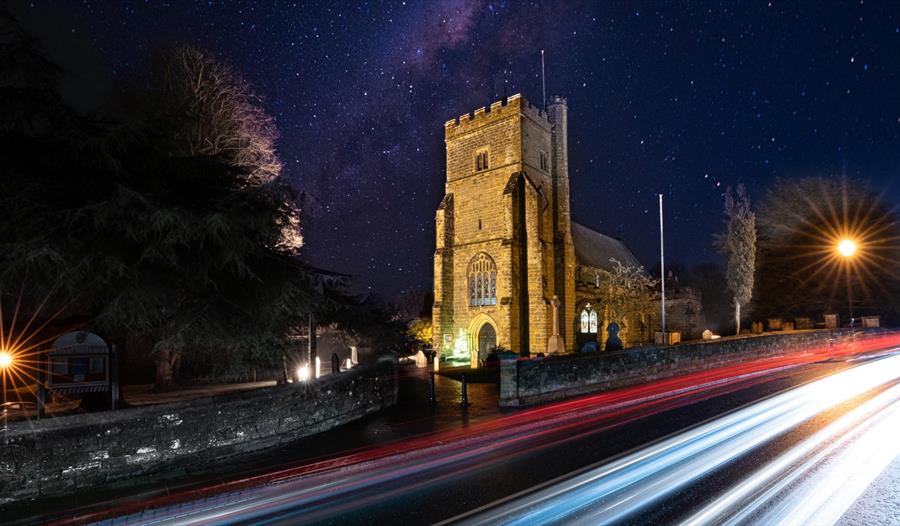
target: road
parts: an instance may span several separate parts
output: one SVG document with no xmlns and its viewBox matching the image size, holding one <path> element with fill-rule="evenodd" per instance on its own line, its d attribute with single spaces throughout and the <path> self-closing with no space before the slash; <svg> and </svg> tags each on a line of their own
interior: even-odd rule
<svg viewBox="0 0 900 526">
<path fill-rule="evenodd" d="M 833 523 L 897 455 L 889 437 L 900 421 L 900 356 L 894 340 L 870 341 L 851 349 L 835 347 L 787 357 L 756 361 L 487 418 L 465 428 L 442 430 L 292 468 L 262 474 L 215 492 L 196 488 L 166 497 L 109 508 L 98 514 L 74 514 L 61 524 L 97 519 L 109 524 L 427 524 L 450 520 L 474 524 L 609 523 L 677 523 L 696 524 L 780 522 L 787 518 L 796 523 Z"/>
</svg>

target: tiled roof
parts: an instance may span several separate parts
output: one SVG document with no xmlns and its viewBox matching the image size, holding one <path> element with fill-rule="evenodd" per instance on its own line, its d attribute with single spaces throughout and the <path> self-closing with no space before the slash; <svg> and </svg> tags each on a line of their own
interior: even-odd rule
<svg viewBox="0 0 900 526">
<path fill-rule="evenodd" d="M 573 241 L 575 248 L 576 258 L 579 263 L 609 271 L 613 268 L 611 257 L 626 265 L 640 267 L 640 263 L 623 242 L 614 238 L 573 222 L 571 226 Z"/>
</svg>

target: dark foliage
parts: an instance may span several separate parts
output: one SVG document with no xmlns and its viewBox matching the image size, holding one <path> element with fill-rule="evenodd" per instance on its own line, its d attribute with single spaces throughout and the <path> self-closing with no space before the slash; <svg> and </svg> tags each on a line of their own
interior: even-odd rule
<svg viewBox="0 0 900 526">
<path fill-rule="evenodd" d="M 170 130 L 185 129 L 192 114 L 180 107 L 162 105 L 153 83 L 145 83 L 145 93 L 132 93 L 120 99 L 132 103 L 103 118 L 86 118 L 70 110 L 57 93 L 58 68 L 43 55 L 39 47 L 6 12 L 0 12 L 0 157 L 4 190 L 0 195 L 0 290 L 7 307 L 21 296 L 23 312 L 42 311 L 42 315 L 90 320 L 88 324 L 116 342 L 130 342 L 168 361 L 170 381 L 180 353 L 210 353 L 218 363 L 234 369 L 275 365 L 305 324 L 307 312 L 334 308 L 317 274 L 295 260 L 294 247 L 284 243 L 286 227 L 297 225 L 292 191 L 276 177 L 252 177 L 253 163 L 236 163 L 234 152 L 212 154 L 188 152 Z"/>
</svg>

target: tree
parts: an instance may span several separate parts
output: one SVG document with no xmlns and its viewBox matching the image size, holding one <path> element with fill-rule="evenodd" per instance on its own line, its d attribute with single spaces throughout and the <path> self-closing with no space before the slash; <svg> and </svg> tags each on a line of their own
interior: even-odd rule
<svg viewBox="0 0 900 526">
<path fill-rule="evenodd" d="M 601 270 L 600 275 L 600 286 L 606 317 L 611 322 L 619 322 L 621 331 L 620 336 L 624 344 L 627 340 L 628 319 L 643 318 L 652 309 L 653 299 L 653 291 L 659 282 L 647 274 L 643 267 L 637 267 L 625 264 L 614 258 L 610 258 L 613 268 L 609 271 Z"/>
<path fill-rule="evenodd" d="M 179 47 L 165 53 L 148 81 L 138 84 L 119 109 L 122 119 L 115 191 L 95 223 L 118 241 L 113 250 L 125 270 L 116 293 L 98 317 L 104 324 L 123 328 L 154 343 L 158 386 L 171 385 L 184 350 L 230 352 L 239 357 L 251 348 L 266 347 L 274 357 L 305 325 L 306 315 L 326 299 L 310 270 L 292 261 L 302 241 L 299 232 L 299 211 L 292 191 L 280 178 L 280 165 L 273 145 L 278 131 L 248 84 L 234 69 L 205 52 L 189 47 Z"/>
<path fill-rule="evenodd" d="M 219 363 L 275 362 L 305 326 L 308 312 L 330 308 L 332 298 L 317 276 L 294 259 L 300 241 L 294 193 L 277 175 L 280 168 L 273 146 L 277 131 L 249 87 L 231 68 L 198 51 L 181 48 L 161 61 L 166 65 L 181 60 L 180 67 L 159 68 L 165 75 L 150 76 L 125 91 L 118 107 L 108 108 L 102 119 L 79 116 L 60 99 L 56 84 L 58 69 L 8 14 L 0 11 L 0 163 L 4 170 L 4 191 L 0 193 L 0 289 L 4 302 L 23 286 L 27 291 L 21 309 L 34 311 L 44 298 L 50 298 L 42 312 L 84 319 L 114 341 L 144 341 L 156 356 L 159 387 L 173 382 L 182 353 L 215 355 Z"/>
<path fill-rule="evenodd" d="M 725 194 L 726 233 L 719 240 L 720 249 L 727 254 L 726 280 L 733 297 L 736 334 L 740 334 L 741 324 L 741 306 L 747 304 L 752 297 L 754 281 L 756 246 L 756 217 L 750 206 L 750 200 L 745 188 L 741 183 L 736 189 L 728 188 Z"/>
</svg>

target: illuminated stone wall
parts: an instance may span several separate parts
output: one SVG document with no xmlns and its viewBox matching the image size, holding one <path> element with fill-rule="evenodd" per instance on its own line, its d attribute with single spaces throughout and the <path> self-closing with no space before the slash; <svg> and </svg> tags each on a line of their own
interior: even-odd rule
<svg viewBox="0 0 900 526">
<path fill-rule="evenodd" d="M 550 300 L 556 293 L 564 303 L 560 319 L 573 316 L 574 302 L 574 279 L 557 287 L 557 277 L 574 273 L 574 258 L 569 229 L 567 162 L 558 164 L 557 175 L 566 179 L 565 188 L 553 185 L 554 153 L 551 123 L 546 112 L 531 105 L 518 94 L 448 122 L 445 126 L 447 177 L 444 198 L 436 214 L 436 247 L 434 263 L 434 347 L 445 356 L 451 355 L 462 338 L 470 352 L 476 347 L 479 329 L 486 323 L 496 328 L 497 344 L 519 353 L 535 354 L 545 351 L 551 328 Z M 469 262 L 483 251 L 497 264 L 496 305 L 470 306 L 468 276 Z M 487 151 L 489 162 L 488 169 L 478 170 L 476 156 Z M 572 345 L 570 324 L 560 321 L 567 347 Z M 554 198 L 565 200 L 565 206 L 553 206 Z M 553 115 L 556 120 L 564 119 L 564 110 Z M 554 146 L 565 149 L 565 140 Z"/>
<path fill-rule="evenodd" d="M 817 345 L 825 345 L 840 334 L 832 331 L 810 331 L 804 332 L 701 342 L 667 347 L 645 347 L 613 352 L 577 353 L 544 360 L 503 360 L 501 364 L 500 385 L 500 405 L 507 407 L 535 404 L 614 389 L 760 358 L 784 355 Z"/>
<path fill-rule="evenodd" d="M 10 423 L 8 446 L 0 446 L 0 503 L 67 494 L 100 486 L 108 488 L 117 484 L 131 484 L 147 476 L 171 476 L 186 472 L 202 472 L 207 465 L 237 455 L 283 444 L 324 431 L 394 405 L 397 397 L 397 366 L 395 361 L 385 360 L 345 372 L 327 376 L 311 384 L 289 384 L 174 403 L 146 406 L 116 411 L 50 418 L 38 421 Z"/>
</svg>

